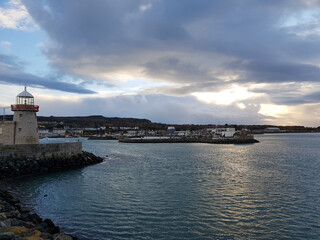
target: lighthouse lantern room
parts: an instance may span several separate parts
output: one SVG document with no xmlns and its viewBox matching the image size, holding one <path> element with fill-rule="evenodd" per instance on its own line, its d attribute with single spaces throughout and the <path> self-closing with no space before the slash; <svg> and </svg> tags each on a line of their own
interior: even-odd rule
<svg viewBox="0 0 320 240">
<path fill-rule="evenodd" d="M 24 91 L 17 95 L 16 100 L 16 104 L 11 106 L 12 111 L 29 111 L 38 112 L 39 110 L 39 106 L 35 106 L 34 103 L 34 99 L 33 95 L 29 93 L 25 87 Z"/>
</svg>

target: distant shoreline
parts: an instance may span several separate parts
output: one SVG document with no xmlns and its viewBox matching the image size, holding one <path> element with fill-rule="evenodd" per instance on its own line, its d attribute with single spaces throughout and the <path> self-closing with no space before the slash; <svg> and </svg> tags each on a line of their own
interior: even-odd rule
<svg viewBox="0 0 320 240">
<path fill-rule="evenodd" d="M 259 141 L 253 138 L 201 138 L 194 138 L 196 137 L 187 138 L 181 137 L 183 138 L 151 138 L 153 139 L 147 138 L 127 138 L 119 139 L 119 142 L 126 143 L 199 143 L 218 144 L 247 144 L 258 143 Z"/>
</svg>

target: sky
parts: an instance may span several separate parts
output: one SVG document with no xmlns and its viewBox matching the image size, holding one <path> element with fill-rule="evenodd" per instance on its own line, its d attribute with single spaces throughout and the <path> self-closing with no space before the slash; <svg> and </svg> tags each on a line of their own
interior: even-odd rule
<svg viewBox="0 0 320 240">
<path fill-rule="evenodd" d="M 154 122 L 184 124 L 258 124 L 320 126 L 320 1 L 316 0 L 182 0 L 94 0 L 90 1 L 84 0 L 0 0 L 0 107 L 7 107 L 15 102 L 15 96 L 22 91 L 25 85 L 34 96 L 36 104 L 40 106 L 39 116 L 77 116 L 100 115 L 108 117 L 126 117 L 147 118 Z M 13 114 L 8 107 L 6 113 Z"/>
</svg>

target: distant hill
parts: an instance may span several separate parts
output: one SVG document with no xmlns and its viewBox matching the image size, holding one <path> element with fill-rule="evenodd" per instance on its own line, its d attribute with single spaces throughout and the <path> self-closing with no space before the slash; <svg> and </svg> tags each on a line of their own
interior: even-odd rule
<svg viewBox="0 0 320 240">
<path fill-rule="evenodd" d="M 106 117 L 99 115 L 94 115 L 92 116 L 81 116 L 63 117 L 49 116 L 51 117 L 41 116 L 37 116 L 38 124 L 46 126 L 47 125 L 62 125 L 75 128 L 96 128 L 110 126 L 128 126 L 132 127 L 152 124 L 151 120 L 146 119 L 130 118 L 108 117 Z M 6 115 L 5 118 L 6 121 L 13 121 L 13 115 Z"/>
<path fill-rule="evenodd" d="M 90 127 L 95 128 L 109 126 L 137 126 L 145 124 L 149 124 L 152 122 L 151 121 L 147 119 L 129 118 L 107 117 L 106 117 L 99 115 L 95 115 L 91 116 L 81 116 L 65 117 L 61 117 L 49 116 L 51 117 L 38 116 L 37 118 L 40 125 L 43 123 L 55 123 L 59 124 L 60 123 L 66 126 L 73 127 Z"/>
<path fill-rule="evenodd" d="M 61 117 L 49 116 L 51 117 L 41 116 L 37 116 L 38 124 L 44 126 L 48 128 L 58 127 L 59 128 L 67 127 L 76 128 L 89 128 L 112 127 L 139 127 L 143 129 L 156 130 L 166 130 L 168 126 L 174 126 L 178 131 L 185 130 L 201 130 L 206 128 L 225 127 L 233 127 L 239 130 L 245 128 L 252 130 L 262 130 L 268 127 L 279 127 L 281 131 L 294 132 L 320 132 L 320 127 L 316 128 L 312 128 L 301 126 L 286 126 L 264 125 L 245 125 L 227 124 L 223 125 L 207 124 L 174 124 L 154 123 L 147 119 L 131 118 L 106 117 L 99 115 L 94 115 L 92 116 L 83 116 Z M 14 115 L 6 115 L 5 118 L 6 121 L 12 121 Z"/>
</svg>

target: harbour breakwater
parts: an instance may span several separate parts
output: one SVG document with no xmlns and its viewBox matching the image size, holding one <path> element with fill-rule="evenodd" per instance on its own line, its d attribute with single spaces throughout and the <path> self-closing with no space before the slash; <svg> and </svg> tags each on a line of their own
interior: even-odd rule
<svg viewBox="0 0 320 240">
<path fill-rule="evenodd" d="M 0 179 L 25 176 L 36 175 L 52 172 L 67 170 L 84 167 L 90 165 L 101 163 L 103 159 L 91 153 L 83 151 L 74 155 L 68 156 L 54 156 L 46 158 L 20 157 L 16 157 L 10 158 L 8 157 L 0 159 Z"/>
<path fill-rule="evenodd" d="M 119 139 L 119 142 L 128 143 L 200 143 L 221 144 L 247 144 L 260 142 L 252 137 L 229 138 L 207 138 L 199 137 L 201 138 L 189 137 L 182 137 L 180 138 L 127 138 Z"/>
<path fill-rule="evenodd" d="M 88 140 L 118 140 L 118 139 L 117 137 L 109 136 L 90 136 L 89 135 Z"/>
<path fill-rule="evenodd" d="M 82 151 L 82 142 L 70 142 L 68 143 L 33 144 L 11 145 L 0 145 L 0 179 L 12 177 L 19 177 L 29 175 L 38 175 L 46 173 L 71 169 L 78 168 L 102 162 L 103 159 L 94 155 L 94 154 Z"/>
</svg>

